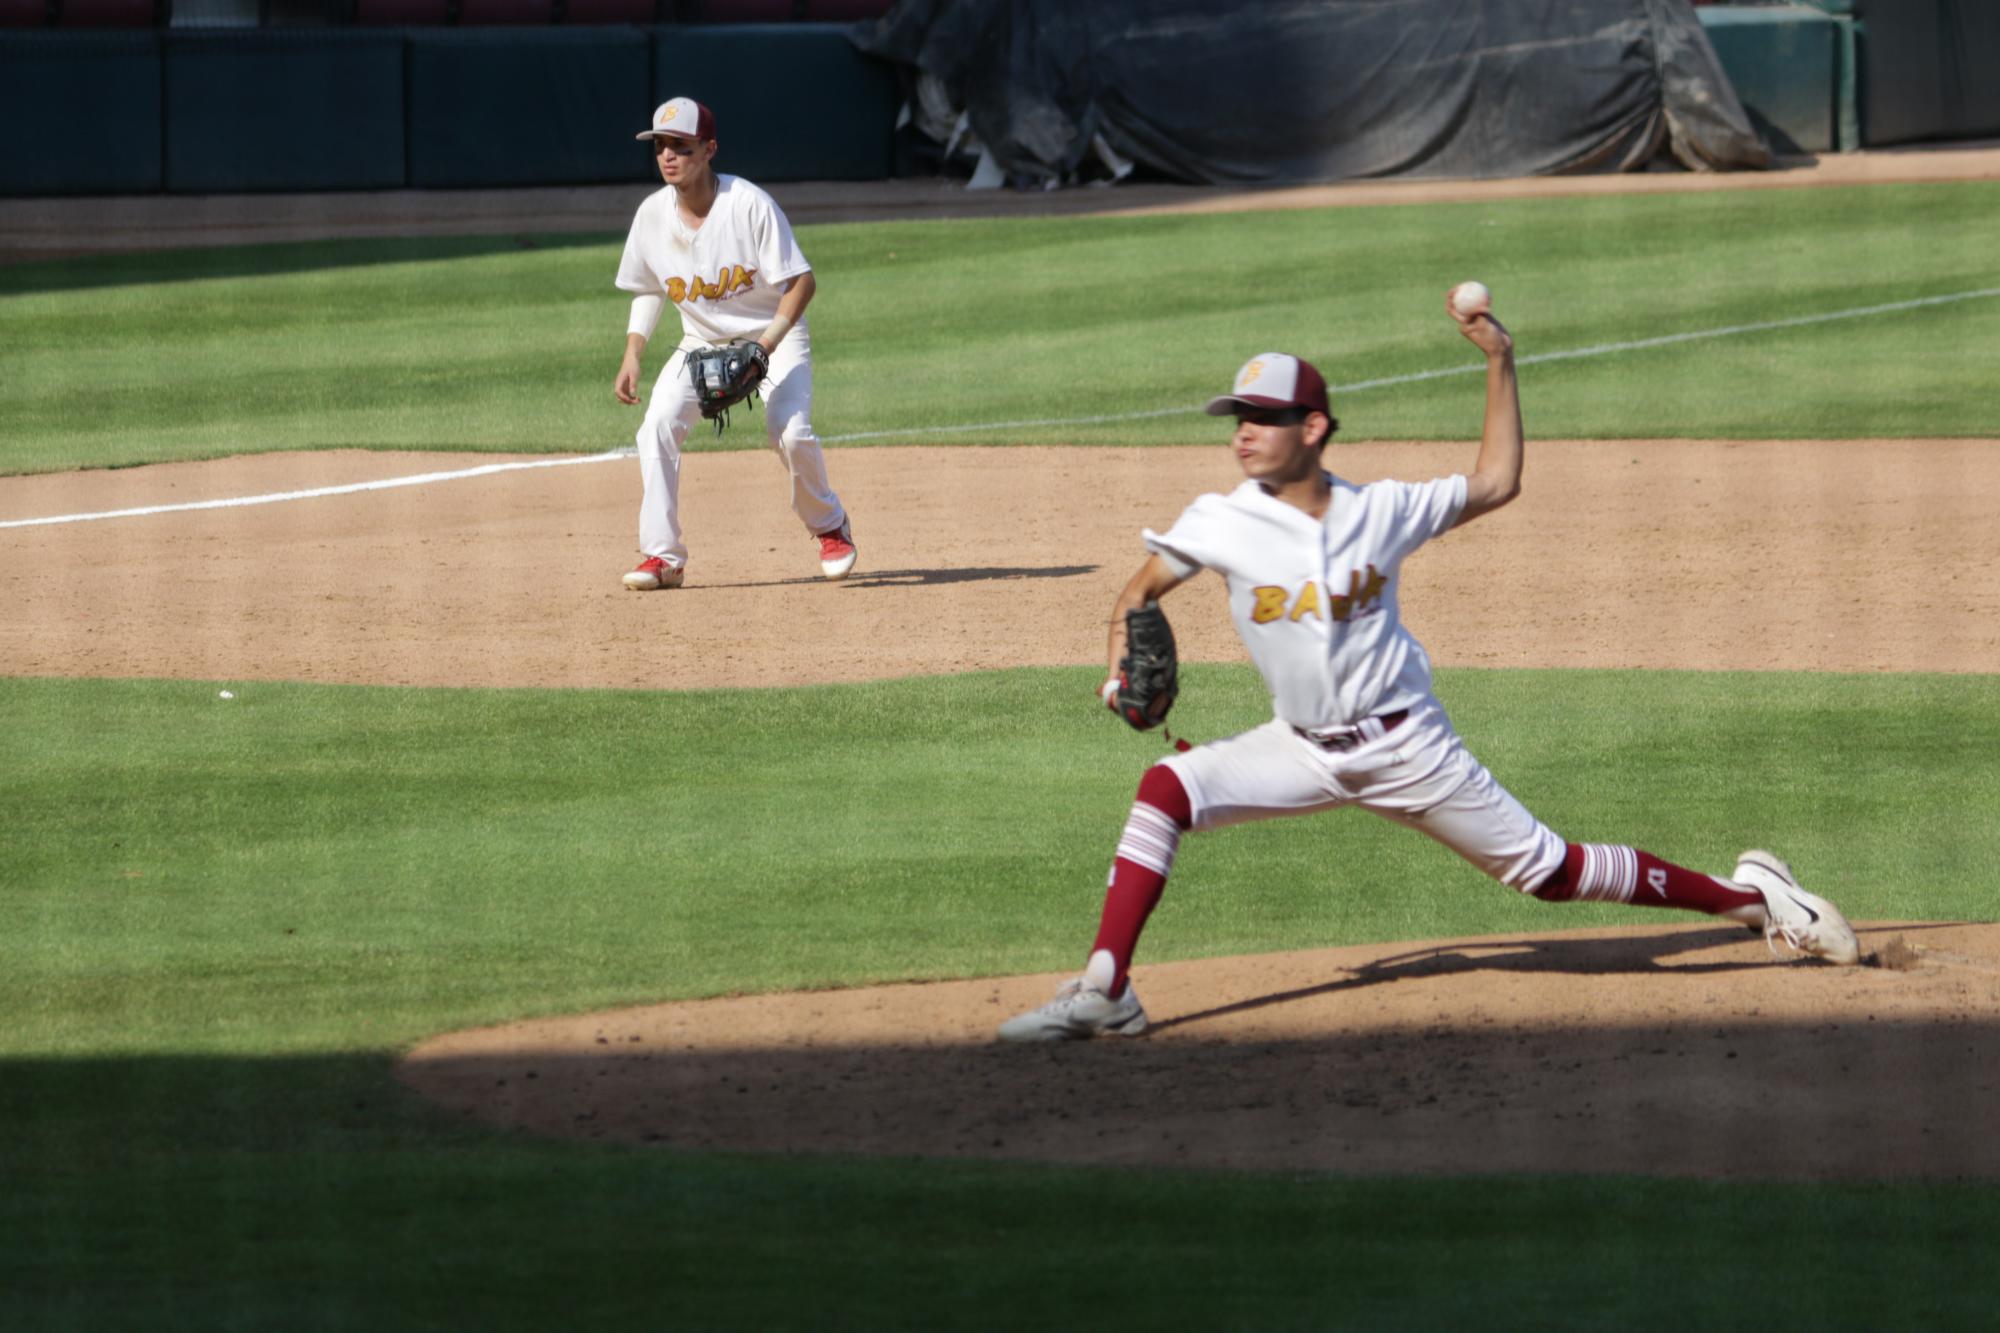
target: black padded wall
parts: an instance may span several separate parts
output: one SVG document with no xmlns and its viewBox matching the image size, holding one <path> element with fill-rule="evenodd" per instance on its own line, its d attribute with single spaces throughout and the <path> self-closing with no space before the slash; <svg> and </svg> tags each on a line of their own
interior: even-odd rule
<svg viewBox="0 0 2000 1333">
<path fill-rule="evenodd" d="M 151 31 L 104 33 L 46 33 L 29 31 L 0 34 L 0 195 L 70 195 L 156 192 L 161 189 L 163 148 L 160 38 Z"/>
<path fill-rule="evenodd" d="M 902 100 L 899 77 L 893 64 L 863 55 L 850 40 L 848 24 L 719 25 L 654 30 L 653 96 L 639 115 L 642 125 L 655 104 L 683 94 L 709 106 L 718 119 L 718 169 L 757 181 L 882 179 L 894 174 L 894 122 Z"/>
<path fill-rule="evenodd" d="M 633 137 L 649 125 L 652 108 L 649 39 L 643 29 L 622 26 L 590 29 L 408 30 L 408 184 L 414 188 L 530 186 L 646 180 L 651 169 L 644 146 Z"/>
<path fill-rule="evenodd" d="M 403 38 L 394 31 L 273 32 L 170 35 L 164 49 L 164 92 L 166 113 L 165 184 L 168 191 L 198 193 L 398 188 L 405 184 Z"/>
</svg>

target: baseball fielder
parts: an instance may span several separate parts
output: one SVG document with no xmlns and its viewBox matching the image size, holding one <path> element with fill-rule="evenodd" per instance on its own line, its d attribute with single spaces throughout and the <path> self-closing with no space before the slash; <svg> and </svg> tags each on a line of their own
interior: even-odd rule
<svg viewBox="0 0 2000 1333">
<path fill-rule="evenodd" d="M 683 336 L 655 382 L 653 399 L 636 437 L 643 482 L 638 541 L 644 560 L 622 580 L 629 589 L 644 591 L 682 587 L 688 558 L 677 507 L 682 443 L 701 415 L 684 363 L 689 352 L 701 347 L 754 340 L 770 358 L 762 392 L 765 429 L 790 478 L 793 509 L 819 544 L 822 574 L 831 581 L 847 577 L 857 558 L 848 516 L 828 480 L 823 452 L 811 425 L 812 370 L 809 330 L 803 315 L 816 290 L 815 278 L 781 209 L 767 193 L 740 177 L 717 173 L 711 164 L 718 148 L 713 114 L 708 108 L 682 96 L 659 105 L 650 128 L 635 137 L 651 140 L 664 187 L 641 203 L 631 226 L 615 285 L 634 294 L 623 360 L 613 388 L 619 402 L 636 406 L 643 353 L 668 300 L 677 308 Z"/>
<path fill-rule="evenodd" d="M 1859 961 L 1857 936 L 1831 903 L 1801 888 L 1787 865 L 1766 851 L 1745 851 L 1728 880 L 1689 870 L 1631 846 L 1568 842 L 1537 819 L 1468 752 L 1432 691 L 1428 655 L 1398 620 L 1401 562 L 1427 541 L 1508 503 L 1519 492 L 1523 444 L 1511 335 L 1488 313 L 1446 309 L 1487 361 L 1484 432 L 1472 472 L 1419 483 L 1385 480 L 1358 486 L 1322 470 L 1322 449 L 1336 427 L 1320 373 L 1294 356 L 1269 352 L 1243 365 L 1230 392 L 1206 405 L 1211 415 L 1234 415 L 1231 449 L 1246 479 L 1230 494 L 1199 497 L 1166 533 L 1143 533 L 1150 555 L 1116 600 L 1109 644 L 1113 675 L 1100 694 L 1115 705 L 1126 636 L 1125 613 L 1163 596 L 1207 567 L 1225 578 L 1233 622 L 1273 697 L 1274 718 L 1248 732 L 1172 755 L 1145 773 L 1116 850 L 1097 937 L 1082 975 L 1062 986 L 1053 1002 L 1001 1025 L 1006 1040 L 1039 1041 L 1141 1033 L 1148 1020 L 1127 974 L 1138 937 L 1162 894 L 1184 832 L 1356 805 L 1434 838 L 1498 881 L 1547 901 L 1607 901 L 1695 910 L 1747 923 L 1802 954 L 1845 965 Z"/>
</svg>

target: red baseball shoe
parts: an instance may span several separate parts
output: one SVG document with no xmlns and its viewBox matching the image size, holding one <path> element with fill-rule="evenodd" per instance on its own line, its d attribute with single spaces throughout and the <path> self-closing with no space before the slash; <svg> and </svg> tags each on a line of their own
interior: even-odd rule
<svg viewBox="0 0 2000 1333">
<path fill-rule="evenodd" d="M 818 536 L 820 547 L 820 560 L 824 577 L 830 581 L 838 581 L 848 576 L 856 561 L 858 553 L 852 538 L 850 522 L 844 520 L 838 529 Z"/>
<path fill-rule="evenodd" d="M 681 587 L 684 581 L 685 573 L 684 567 L 670 565 L 662 557 L 652 556 L 642 561 L 635 569 L 623 576 L 623 584 L 627 589 L 639 591 L 663 590 Z"/>
</svg>

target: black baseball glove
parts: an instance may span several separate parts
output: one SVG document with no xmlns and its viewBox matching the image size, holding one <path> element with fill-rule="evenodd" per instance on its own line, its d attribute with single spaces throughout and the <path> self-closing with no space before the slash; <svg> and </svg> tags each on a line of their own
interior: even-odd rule
<svg viewBox="0 0 2000 1333">
<path fill-rule="evenodd" d="M 768 355 L 759 343 L 747 342 L 704 347 L 689 352 L 685 359 L 695 399 L 704 418 L 714 421 L 719 434 L 726 424 L 728 409 L 756 395 L 759 387 L 768 374 Z"/>
<path fill-rule="evenodd" d="M 1157 601 L 1150 601 L 1126 613 L 1127 647 L 1120 661 L 1115 693 L 1108 691 L 1110 705 L 1130 726 L 1144 732 L 1162 723 L 1178 695 L 1177 651 L 1171 628 Z"/>
</svg>

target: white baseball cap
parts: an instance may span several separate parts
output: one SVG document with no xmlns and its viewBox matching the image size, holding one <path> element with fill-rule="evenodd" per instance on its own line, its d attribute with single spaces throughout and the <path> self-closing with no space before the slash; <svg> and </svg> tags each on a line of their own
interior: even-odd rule
<svg viewBox="0 0 2000 1333">
<path fill-rule="evenodd" d="M 1220 416 L 1234 415 L 1240 405 L 1277 409 L 1303 407 L 1331 416 L 1329 399 L 1324 379 L 1311 364 L 1289 354 L 1268 352 L 1249 359 L 1238 372 L 1230 393 L 1211 399 L 1205 407 L 1206 414 Z"/>
<path fill-rule="evenodd" d="M 677 97 L 661 104 L 653 114 L 651 128 L 634 136 L 641 140 L 663 136 L 710 140 L 715 138 L 714 114 L 706 106 L 684 97 Z"/>
</svg>

